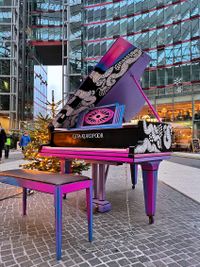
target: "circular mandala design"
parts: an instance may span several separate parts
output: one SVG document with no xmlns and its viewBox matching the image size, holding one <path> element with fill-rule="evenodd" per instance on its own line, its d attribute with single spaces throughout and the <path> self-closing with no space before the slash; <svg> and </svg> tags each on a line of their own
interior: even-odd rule
<svg viewBox="0 0 200 267">
<path fill-rule="evenodd" d="M 85 122 L 90 125 L 98 125 L 103 124 L 107 122 L 111 119 L 112 119 L 114 115 L 114 111 L 111 110 L 107 108 L 102 108 L 104 109 L 98 109 L 90 111 L 85 117 Z"/>
</svg>

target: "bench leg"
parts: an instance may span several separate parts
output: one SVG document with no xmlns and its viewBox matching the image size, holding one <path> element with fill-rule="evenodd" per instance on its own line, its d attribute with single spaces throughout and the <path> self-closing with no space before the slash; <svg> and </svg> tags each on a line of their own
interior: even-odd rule
<svg viewBox="0 0 200 267">
<path fill-rule="evenodd" d="M 26 215 L 27 203 L 27 188 L 23 188 L 23 215 Z"/>
<path fill-rule="evenodd" d="M 58 186 L 57 186 L 54 193 L 55 212 L 55 219 L 56 237 L 56 256 L 57 260 L 59 260 L 61 259 L 62 241 L 62 199 L 61 188 Z"/>
<path fill-rule="evenodd" d="M 93 228 L 92 229 L 93 219 L 93 210 L 92 195 L 93 193 L 92 184 L 91 182 L 91 186 L 88 188 L 86 188 L 86 197 L 87 207 L 87 211 L 88 227 L 88 239 L 91 243 L 92 240 Z"/>
</svg>

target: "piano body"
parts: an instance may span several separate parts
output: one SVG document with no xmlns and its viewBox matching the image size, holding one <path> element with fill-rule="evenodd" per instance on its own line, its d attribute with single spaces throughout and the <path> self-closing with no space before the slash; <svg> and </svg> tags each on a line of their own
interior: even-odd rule
<svg viewBox="0 0 200 267">
<path fill-rule="evenodd" d="M 50 143 L 41 147 L 40 155 L 56 157 L 61 160 L 61 172 L 70 172 L 70 167 L 72 160 L 77 159 L 86 160 L 92 164 L 92 175 L 94 186 L 94 197 L 93 201 L 99 212 L 109 211 L 111 208 L 111 203 L 106 200 L 106 181 L 109 165 L 117 165 L 125 163 L 130 164 L 133 188 L 134 188 L 137 182 L 137 166 L 141 165 L 143 179 L 145 206 L 146 213 L 149 218 L 149 223 L 153 223 L 154 219 L 156 203 L 157 179 L 159 165 L 161 161 L 170 157 L 170 151 L 172 140 L 171 136 L 172 134 L 171 126 L 161 122 L 155 122 L 139 121 L 136 125 L 121 122 L 126 122 L 133 118 L 141 109 L 147 100 L 139 84 L 139 80 L 146 66 L 150 60 L 149 56 L 120 37 L 113 45 L 101 60 L 92 72 L 80 86 L 78 90 L 68 100 L 66 104 L 56 117 L 50 128 Z M 155 111 L 148 101 L 148 103 L 154 114 L 158 117 Z"/>
</svg>

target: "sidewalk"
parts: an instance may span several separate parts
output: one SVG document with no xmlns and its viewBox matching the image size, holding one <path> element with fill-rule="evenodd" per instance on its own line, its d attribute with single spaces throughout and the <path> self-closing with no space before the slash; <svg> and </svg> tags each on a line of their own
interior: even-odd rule
<svg viewBox="0 0 200 267">
<path fill-rule="evenodd" d="M 188 197 L 200 203 L 200 169 L 188 166 L 184 166 L 184 165 L 167 161 L 166 161 L 162 163 L 161 164 L 159 171 L 159 180 L 163 182 L 178 191 L 182 193 Z M 189 157 L 191 155 L 181 155 L 181 157 L 185 157 L 185 156 Z M 199 158 L 199 167 L 200 165 L 200 156 Z"/>
<path fill-rule="evenodd" d="M 94 213 L 94 240 L 91 244 L 87 242 L 87 226 L 85 208 L 85 192 L 80 192 L 68 195 L 67 200 L 63 201 L 63 259 L 59 262 L 55 262 L 55 243 L 53 199 L 51 195 L 36 192 L 28 198 L 28 208 L 26 217 L 21 217 L 21 198 L 17 197 L 7 199 L 0 202 L 0 267 L 71 267 L 118 267 L 122 266 L 145 267 L 200 267 L 200 205 L 172 188 L 173 183 L 178 180 L 174 187 L 180 190 L 182 185 L 188 186 L 193 184 L 197 187 L 200 182 L 197 178 L 200 169 L 188 167 L 172 162 L 164 161 L 160 167 L 157 200 L 157 209 L 154 225 L 149 225 L 144 210 L 143 189 L 141 173 L 139 169 L 139 180 L 135 190 L 131 189 L 130 173 L 128 165 L 111 167 L 107 181 L 107 198 L 112 204 L 112 211 L 102 214 Z M 16 161 L 1 163 L 0 168 L 16 168 L 23 160 L 18 157 Z M 171 184 L 169 188 L 165 183 Z M 195 189 L 191 188 L 191 192 Z"/>
<path fill-rule="evenodd" d="M 183 158 L 197 159 L 200 160 L 200 153 L 190 153 L 186 152 L 188 153 L 184 152 L 173 152 L 173 156 L 175 156 Z"/>
</svg>

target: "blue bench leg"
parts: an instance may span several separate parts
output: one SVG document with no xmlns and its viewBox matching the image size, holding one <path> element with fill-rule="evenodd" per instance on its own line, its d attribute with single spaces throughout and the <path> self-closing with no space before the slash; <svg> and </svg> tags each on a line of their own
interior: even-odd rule
<svg viewBox="0 0 200 267">
<path fill-rule="evenodd" d="M 23 188 L 23 215 L 26 215 L 27 203 L 27 188 Z"/>
<path fill-rule="evenodd" d="M 91 242 L 93 238 L 92 239 L 93 231 L 93 208 L 92 197 L 93 193 L 92 182 L 90 188 L 87 188 L 86 191 L 86 197 L 87 207 L 87 211 L 88 227 L 88 240 Z"/>
<path fill-rule="evenodd" d="M 59 260 L 61 259 L 62 241 L 62 199 L 61 188 L 58 186 L 57 186 L 54 193 L 55 212 L 55 217 L 56 235 L 56 256 L 57 260 Z"/>
</svg>

